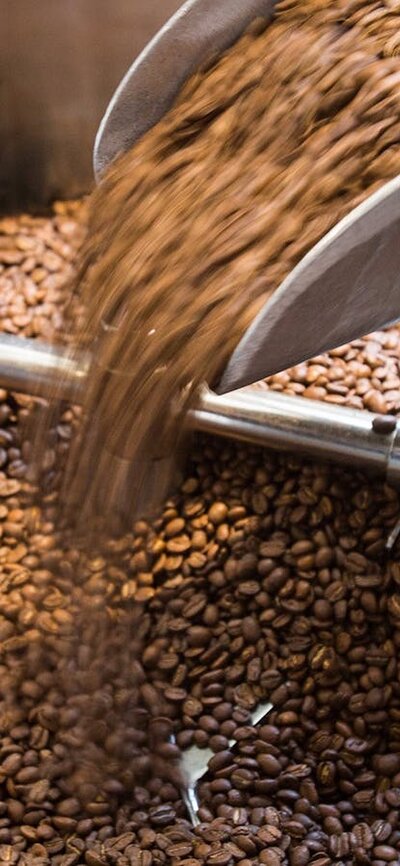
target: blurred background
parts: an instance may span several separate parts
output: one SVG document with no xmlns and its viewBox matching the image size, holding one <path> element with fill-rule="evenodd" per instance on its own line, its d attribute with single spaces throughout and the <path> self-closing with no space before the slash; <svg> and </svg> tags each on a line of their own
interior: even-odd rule
<svg viewBox="0 0 400 866">
<path fill-rule="evenodd" d="M 99 122 L 119 81 L 136 56 L 160 27 L 181 4 L 179 0 L 58 0 L 0 0 L 1 49 L 0 54 L 0 125 L 1 147 L 0 170 L 0 207 L 3 212 L 34 208 L 36 212 L 56 198 L 74 198 L 89 190 L 93 182 L 92 149 Z"/>
</svg>

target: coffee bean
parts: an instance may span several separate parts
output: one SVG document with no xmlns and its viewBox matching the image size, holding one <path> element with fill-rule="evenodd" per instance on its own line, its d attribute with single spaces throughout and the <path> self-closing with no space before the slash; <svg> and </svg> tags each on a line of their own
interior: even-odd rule
<svg viewBox="0 0 400 866">
<path fill-rule="evenodd" d="M 14 752 L 4 759 L 0 766 L 0 774 L 3 773 L 5 777 L 9 776 L 11 777 L 16 775 L 20 769 L 22 764 L 22 755 Z"/>
<path fill-rule="evenodd" d="M 257 618 L 248 616 L 244 617 L 242 625 L 243 637 L 248 641 L 252 643 L 256 642 L 259 638 L 261 634 L 260 628 Z"/>
<path fill-rule="evenodd" d="M 257 833 L 257 838 L 265 845 L 273 845 L 277 843 L 280 839 L 282 835 L 282 831 L 278 827 L 272 826 L 264 827 L 260 828 Z"/>
<path fill-rule="evenodd" d="M 208 516 L 211 522 L 215 525 L 219 525 L 223 523 L 226 519 L 228 514 L 228 508 L 226 504 L 222 502 L 215 502 L 211 507 L 208 512 Z"/>
<path fill-rule="evenodd" d="M 187 694 L 186 690 L 178 688 L 170 688 L 165 690 L 165 697 L 170 701 L 179 703 L 185 701 Z"/>
<path fill-rule="evenodd" d="M 65 816 L 60 815 L 60 816 L 55 815 L 53 819 L 53 823 L 55 828 L 59 831 L 64 834 L 70 834 L 74 833 L 77 827 L 77 821 L 72 818 Z"/>
<path fill-rule="evenodd" d="M 376 820 L 371 826 L 371 830 L 373 834 L 375 839 L 379 842 L 384 842 L 388 839 L 391 834 L 392 829 L 390 823 L 386 821 L 382 820 Z"/>
<path fill-rule="evenodd" d="M 385 862 L 392 862 L 398 859 L 398 853 L 396 849 L 391 846 L 383 844 L 375 847 L 372 852 L 374 857 Z"/>
<path fill-rule="evenodd" d="M 308 847 L 305 845 L 299 845 L 289 851 L 289 860 L 290 866 L 307 866 L 310 860 L 310 853 Z"/>
<path fill-rule="evenodd" d="M 368 824 L 364 823 L 355 824 L 350 835 L 350 844 L 355 849 L 362 849 L 368 852 L 373 847 L 374 841 L 374 835 Z"/>
<path fill-rule="evenodd" d="M 88 866 L 106 866 L 106 860 L 98 853 L 94 851 L 86 852 L 85 859 Z"/>
<path fill-rule="evenodd" d="M 229 746 L 229 742 L 227 738 L 221 735 L 213 735 L 209 740 L 209 747 L 215 752 L 219 752 L 227 750 Z"/>
<path fill-rule="evenodd" d="M 183 711 L 186 717 L 195 718 L 198 714 L 202 712 L 203 707 L 200 701 L 194 698 L 187 698 L 183 704 Z M 180 734 L 184 734 L 183 730 Z"/>
<path fill-rule="evenodd" d="M 331 858 L 327 855 L 317 853 L 319 854 L 314 855 L 310 861 L 310 863 L 314 866 L 332 866 L 333 862 Z"/>
<path fill-rule="evenodd" d="M 377 755 L 374 759 L 374 767 L 377 772 L 383 775 L 387 776 L 392 777 L 400 771 L 400 756 L 396 754 L 387 754 L 385 755 Z M 382 701 L 382 694 L 381 696 L 381 703 Z"/>
<path fill-rule="evenodd" d="M 165 535 L 169 538 L 179 535 L 185 528 L 185 521 L 181 518 L 177 517 L 169 521 L 166 525 L 164 531 L 165 531 Z"/>
<path fill-rule="evenodd" d="M 230 718 L 232 713 L 232 705 L 228 702 L 222 702 L 218 703 L 213 712 L 214 717 L 216 718 L 218 722 L 222 722 Z"/>
<path fill-rule="evenodd" d="M 266 754 L 262 754 L 258 756 L 258 764 L 263 773 L 268 777 L 276 778 L 281 772 L 281 766 L 279 762 L 273 755 Z"/>
<path fill-rule="evenodd" d="M 202 626 L 191 626 L 188 631 L 188 640 L 191 646 L 197 647 L 201 647 L 205 645 L 209 642 L 210 634 L 207 628 Z"/>
<path fill-rule="evenodd" d="M 386 791 L 385 795 L 387 802 L 391 807 L 396 808 L 400 807 L 400 788 L 393 788 Z"/>
<path fill-rule="evenodd" d="M 278 852 L 272 849 L 266 849 L 261 851 L 259 855 L 259 862 L 267 866 L 277 866 L 281 863 L 281 859 Z"/>
<path fill-rule="evenodd" d="M 177 842 L 166 849 L 166 852 L 169 857 L 177 857 L 182 858 L 188 856 L 192 851 L 192 846 L 190 843 L 182 842 Z"/>
</svg>

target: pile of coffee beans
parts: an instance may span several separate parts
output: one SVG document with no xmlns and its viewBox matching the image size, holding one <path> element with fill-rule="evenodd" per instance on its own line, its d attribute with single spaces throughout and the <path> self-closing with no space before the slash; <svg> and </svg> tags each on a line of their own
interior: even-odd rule
<svg viewBox="0 0 400 866">
<path fill-rule="evenodd" d="M 60 202 L 54 205 L 52 218 L 25 215 L 0 219 L 0 276 L 1 284 L 0 307 L 0 330 L 9 334 L 52 339 L 55 332 L 60 329 L 62 321 L 62 308 L 69 295 L 70 281 L 73 274 L 77 254 L 85 235 L 85 204 L 81 201 L 65 203 Z"/>
<path fill-rule="evenodd" d="M 57 527 L 60 474 L 76 424 L 76 412 L 66 407 L 50 437 L 40 502 L 36 502 L 28 468 L 31 444 L 25 438 L 28 418 L 35 415 L 35 403 L 24 396 L 0 391 L 0 863 L 15 866 L 164 866 L 380 866 L 400 862 L 400 560 L 396 550 L 388 556 L 384 544 L 399 514 L 399 494 L 377 479 L 207 437 L 194 438 L 183 484 L 152 523 L 139 521 L 122 537 L 100 540 L 96 550 L 81 549 Z M 301 374 L 289 371 L 288 387 L 318 365 L 328 371 L 339 366 L 345 379 L 355 374 L 354 362 L 369 367 L 368 379 L 377 391 L 373 376 L 385 387 L 399 372 L 396 327 L 305 365 Z M 191 827 L 181 796 L 176 765 L 179 752 L 193 745 L 210 747 L 214 755 L 198 788 L 200 826 Z M 71 251 L 59 273 L 67 280 L 85 220 L 64 204 L 49 220 L 29 223 L 32 238 L 36 227 L 50 238 L 58 236 L 60 224 L 70 223 Z M 0 290 L 13 280 L 16 308 L 30 266 L 28 250 L 17 264 L 3 262 Z M 57 327 L 67 289 L 61 278 L 55 304 L 41 298 L 42 319 Z M 250 720 L 253 710 L 268 699 L 273 711 L 255 727 Z M 17 333 L 34 333 L 9 311 Z M 0 238 L 9 237 L 10 220 L 0 223 Z M 28 217 L 19 218 L 12 236 L 18 237 Z"/>
<path fill-rule="evenodd" d="M 376 413 L 398 415 L 400 408 L 400 326 L 396 325 L 384 331 L 375 333 L 317 357 L 300 365 L 271 377 L 264 382 L 257 383 L 257 387 L 307 398 L 369 411 Z"/>
<path fill-rule="evenodd" d="M 17 482 L 7 461 L 2 491 L 1 671 L 0 810 L 0 856 L 6 862 L 38 866 L 161 864 L 248 866 L 255 864 L 373 864 L 398 862 L 400 847 L 400 690 L 399 683 L 400 563 L 385 555 L 385 540 L 398 514 L 398 494 L 383 485 L 342 470 L 310 464 L 229 443 L 202 439 L 195 445 L 181 490 L 167 502 L 155 523 L 137 522 L 132 533 L 107 544 L 92 558 L 72 547 L 66 550 L 51 518 L 55 500 L 54 490 L 39 510 L 32 509 L 23 475 Z M 198 789 L 201 824 L 195 831 L 188 822 L 179 791 L 179 779 L 167 772 L 151 777 L 145 764 L 154 759 L 149 729 L 162 758 L 174 768 L 178 750 L 167 741 L 173 732 L 180 748 L 209 746 L 215 754 Z M 7 395 L 2 404 L 10 409 L 0 434 L 10 440 L 9 451 L 19 446 L 19 399 Z M 251 710 L 269 698 L 274 708 L 258 727 L 251 725 Z"/>
</svg>

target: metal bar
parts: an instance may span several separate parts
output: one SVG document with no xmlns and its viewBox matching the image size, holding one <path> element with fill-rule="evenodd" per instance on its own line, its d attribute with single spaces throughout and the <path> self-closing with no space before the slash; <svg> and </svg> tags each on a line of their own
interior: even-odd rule
<svg viewBox="0 0 400 866">
<path fill-rule="evenodd" d="M 3 388 L 43 398 L 51 398 L 80 403 L 82 390 L 89 367 L 89 360 L 82 357 L 79 361 L 66 349 L 61 349 L 44 344 L 39 341 L 1 334 L 0 339 L 0 383 Z"/>
<path fill-rule="evenodd" d="M 391 483 L 400 483 L 400 427 L 395 418 L 385 419 L 386 423 L 376 423 L 377 419 L 372 413 L 333 405 L 269 391 L 265 392 L 246 388 L 221 396 L 217 395 L 207 389 L 202 390 L 198 407 L 189 413 L 189 426 L 196 430 L 232 438 L 282 451 L 290 451 L 320 459 L 352 465 L 386 474 Z"/>
<path fill-rule="evenodd" d="M 188 428 L 283 451 L 291 451 L 313 457 L 351 465 L 385 474 L 390 483 L 400 485 L 400 423 L 394 418 L 383 418 L 366 411 L 355 410 L 269 391 L 259 391 L 247 388 L 220 396 L 205 387 L 200 392 L 198 406 L 188 413 Z M 37 341 L 0 335 L 0 383 L 2 387 L 36 396 L 80 403 L 89 366 L 89 357 L 75 358 L 66 350 L 47 346 Z"/>
</svg>

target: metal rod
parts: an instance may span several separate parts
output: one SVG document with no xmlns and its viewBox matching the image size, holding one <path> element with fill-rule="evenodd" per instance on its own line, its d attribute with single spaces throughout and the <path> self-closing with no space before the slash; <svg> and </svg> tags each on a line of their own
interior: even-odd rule
<svg viewBox="0 0 400 866">
<path fill-rule="evenodd" d="M 89 360 L 83 357 L 78 360 L 66 349 L 51 346 L 32 339 L 11 336 L 2 334 L 0 338 L 0 383 L 2 388 L 43 398 L 52 398 L 79 403 L 89 367 Z"/>
<path fill-rule="evenodd" d="M 390 483 L 400 485 L 400 426 L 396 419 L 391 417 L 382 422 L 382 418 L 366 411 L 347 408 L 268 391 L 261 391 L 246 388 L 221 396 L 204 388 L 201 394 L 199 406 L 189 413 L 189 424 L 192 429 L 232 438 L 281 451 L 289 451 L 319 459 L 352 465 L 385 474 Z"/>
<path fill-rule="evenodd" d="M 355 410 L 269 391 L 259 391 L 247 388 L 221 396 L 204 387 L 199 396 L 198 406 L 188 413 L 188 428 L 279 450 L 290 451 L 313 457 L 351 465 L 385 474 L 389 482 L 400 486 L 400 423 L 394 418 L 383 418 L 366 411 Z M 0 335 L 0 383 L 2 387 L 36 396 L 80 403 L 89 366 L 89 357 L 74 358 L 69 351 L 47 346 L 37 341 Z"/>
</svg>

